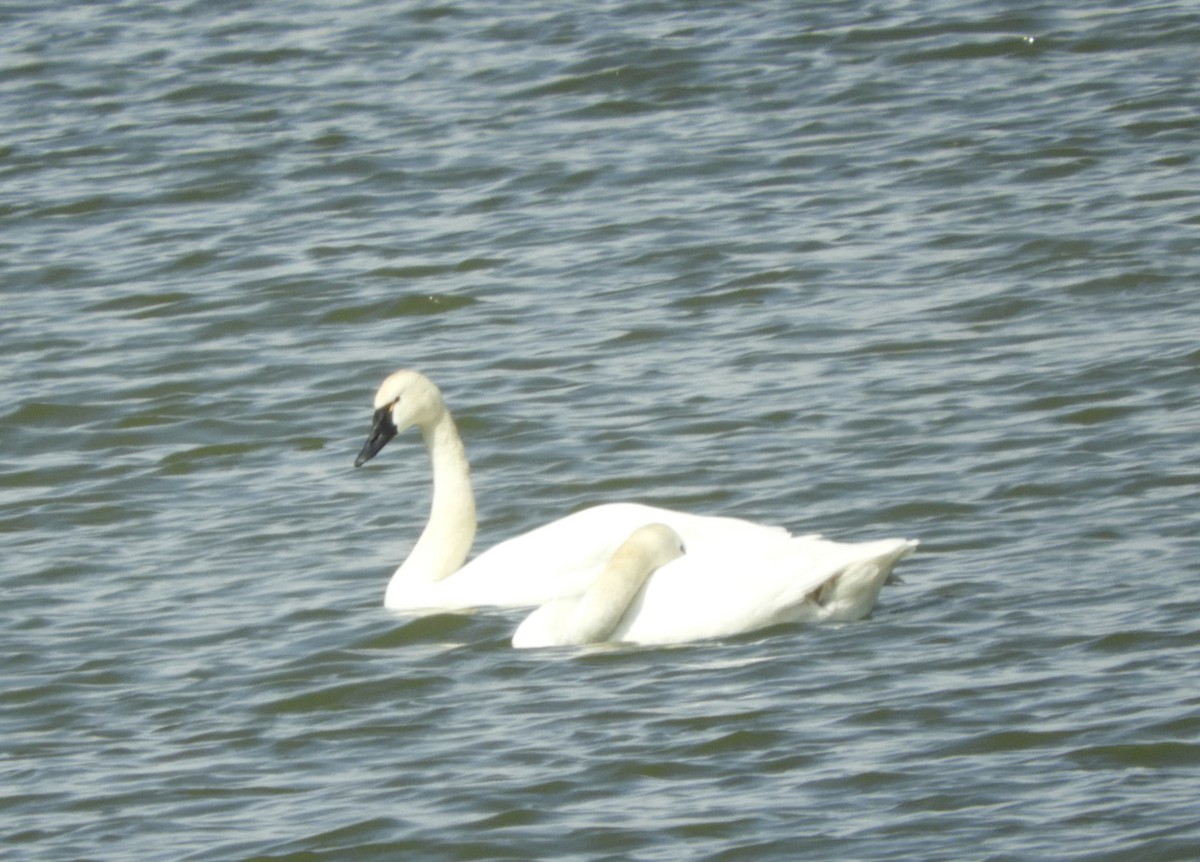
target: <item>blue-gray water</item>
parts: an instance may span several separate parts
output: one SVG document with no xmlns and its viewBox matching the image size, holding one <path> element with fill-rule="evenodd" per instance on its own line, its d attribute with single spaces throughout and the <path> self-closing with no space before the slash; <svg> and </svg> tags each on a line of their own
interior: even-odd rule
<svg viewBox="0 0 1200 862">
<path fill-rule="evenodd" d="M 1200 853 L 1200 169 L 1199 9 L 1192 3 L 788 3 L 196 3 L 13 3 L 0 10 L 0 416 L 0 856 L 17 860 L 1130 860 L 1194 860 Z M 362 471 L 351 468 L 381 377 L 402 365 L 422 368 L 444 388 L 470 449 L 486 545 L 590 502 L 631 499 L 770 522 L 847 539 L 913 535 L 924 542 L 868 620 L 668 648 L 516 653 L 507 646 L 519 612 L 402 620 L 381 609 L 383 587 L 426 517 L 429 467 L 418 437 L 399 439 Z"/>
</svg>

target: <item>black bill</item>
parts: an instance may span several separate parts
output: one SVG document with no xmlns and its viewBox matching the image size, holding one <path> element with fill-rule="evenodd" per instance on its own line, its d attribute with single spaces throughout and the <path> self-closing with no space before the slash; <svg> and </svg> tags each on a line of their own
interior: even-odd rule
<svg viewBox="0 0 1200 862">
<path fill-rule="evenodd" d="M 376 455 L 397 433 L 397 429 L 392 419 L 390 404 L 375 411 L 371 430 L 369 436 L 355 460 L 354 466 L 359 467 Z"/>
</svg>

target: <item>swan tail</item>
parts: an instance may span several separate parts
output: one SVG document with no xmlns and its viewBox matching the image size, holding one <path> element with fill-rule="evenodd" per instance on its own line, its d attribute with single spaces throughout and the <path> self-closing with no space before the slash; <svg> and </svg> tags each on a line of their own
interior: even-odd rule
<svg viewBox="0 0 1200 862">
<path fill-rule="evenodd" d="M 864 554 L 842 567 L 834 574 L 808 593 L 806 598 L 820 609 L 819 616 L 825 620 L 850 621 L 865 618 L 873 609 L 882 588 L 892 577 L 892 570 L 899 561 L 912 553 L 918 545 L 918 540 L 883 540 L 863 547 Z"/>
</svg>

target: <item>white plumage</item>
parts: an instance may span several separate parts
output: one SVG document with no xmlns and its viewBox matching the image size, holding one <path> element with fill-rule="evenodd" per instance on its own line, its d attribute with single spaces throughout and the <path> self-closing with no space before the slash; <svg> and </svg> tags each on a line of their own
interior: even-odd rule
<svg viewBox="0 0 1200 862">
<path fill-rule="evenodd" d="M 489 606 L 527 607 L 582 595 L 610 563 L 618 550 L 642 526 L 662 523 L 681 539 L 687 554 L 654 570 L 604 639 L 656 643 L 727 635 L 788 621 L 860 618 L 869 613 L 892 567 L 915 548 L 916 541 L 896 539 L 856 544 L 837 543 L 814 536 L 793 537 L 785 529 L 732 518 L 696 515 L 634 503 L 605 504 L 585 509 L 505 541 L 466 562 L 476 531 L 475 507 L 466 455 L 452 418 L 437 387 L 420 373 L 407 369 L 388 376 L 376 394 L 373 428 L 355 463 L 360 467 L 400 431 L 415 426 L 421 431 L 432 461 L 434 490 L 429 520 L 409 555 L 390 579 L 385 596 L 386 607 L 415 613 Z M 535 645 L 535 623 L 525 623 L 517 645 Z"/>
</svg>

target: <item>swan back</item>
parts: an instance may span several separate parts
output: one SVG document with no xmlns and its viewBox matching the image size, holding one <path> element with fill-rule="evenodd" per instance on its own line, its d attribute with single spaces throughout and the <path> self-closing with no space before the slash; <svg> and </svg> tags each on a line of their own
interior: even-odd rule
<svg viewBox="0 0 1200 862">
<path fill-rule="evenodd" d="M 916 541 L 893 539 L 862 543 L 838 543 L 815 536 L 802 536 L 775 544 L 710 549 L 704 553 L 693 552 L 656 572 L 634 599 L 609 639 L 643 644 L 672 643 L 735 635 L 785 623 L 859 620 L 871 613 L 883 585 L 896 563 L 915 549 Z"/>
<path fill-rule="evenodd" d="M 638 528 L 620 545 L 603 570 L 581 596 L 551 601 L 537 609 L 521 624 L 513 638 L 513 646 L 520 647 L 576 645 L 607 641 L 619 626 L 631 603 L 652 573 L 684 554 L 684 545 L 678 534 L 667 525 L 655 523 Z"/>
</svg>

